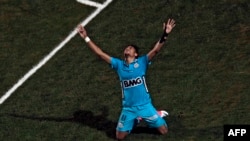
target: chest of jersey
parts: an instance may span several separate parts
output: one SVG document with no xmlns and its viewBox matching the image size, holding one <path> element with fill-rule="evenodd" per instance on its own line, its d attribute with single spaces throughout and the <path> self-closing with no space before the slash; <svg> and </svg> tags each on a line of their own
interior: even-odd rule
<svg viewBox="0 0 250 141">
<path fill-rule="evenodd" d="M 146 66 L 138 61 L 139 62 L 134 62 L 130 64 L 122 64 L 121 68 L 118 72 L 119 76 L 121 80 L 128 80 L 133 79 L 133 81 L 139 81 L 138 77 L 141 77 L 145 75 L 146 71 Z"/>
</svg>

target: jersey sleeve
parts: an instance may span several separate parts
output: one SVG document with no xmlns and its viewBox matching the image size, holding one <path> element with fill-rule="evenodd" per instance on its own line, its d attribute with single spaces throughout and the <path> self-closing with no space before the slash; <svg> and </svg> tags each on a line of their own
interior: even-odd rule
<svg viewBox="0 0 250 141">
<path fill-rule="evenodd" d="M 120 60 L 116 58 L 112 57 L 111 58 L 111 68 L 115 70 L 117 70 L 119 65 L 119 62 Z"/>
<path fill-rule="evenodd" d="M 146 56 L 143 56 L 145 63 L 146 61 L 147 66 L 151 64 L 151 62 L 148 57 L 148 55 L 144 55 Z"/>
</svg>

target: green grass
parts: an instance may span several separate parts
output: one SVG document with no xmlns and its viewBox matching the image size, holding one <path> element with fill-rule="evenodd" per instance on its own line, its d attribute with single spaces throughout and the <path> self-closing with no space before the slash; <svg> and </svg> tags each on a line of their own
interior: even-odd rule
<svg viewBox="0 0 250 141">
<path fill-rule="evenodd" d="M 89 36 L 106 52 L 115 57 L 122 57 L 122 50 L 128 44 L 133 43 L 139 45 L 141 54 L 147 53 L 159 38 L 162 32 L 162 24 L 168 17 L 173 17 L 177 23 L 165 46 L 153 61 L 147 75 L 147 83 L 152 96 L 153 102 L 157 109 L 165 109 L 171 114 L 166 119 L 169 125 L 169 132 L 167 136 L 160 136 L 153 133 L 132 133 L 126 140 L 150 141 L 154 140 L 161 141 L 165 140 L 174 141 L 206 141 L 223 140 L 223 124 L 250 124 L 249 88 L 250 76 L 249 15 L 249 4 L 246 0 L 234 1 L 229 0 L 219 1 L 194 0 L 190 1 L 164 0 L 157 1 L 151 0 L 120 0 L 113 2 L 93 20 L 86 26 Z M 28 141 L 41 140 L 84 140 L 88 141 L 97 140 L 114 140 L 115 126 L 120 112 L 121 102 L 121 96 L 120 87 L 117 75 L 109 66 L 93 54 L 80 37 L 76 36 L 45 65 L 40 69 L 18 89 L 0 107 L 0 138 L 5 141 L 22 140 Z M 82 5 L 72 0 L 55 0 L 51 2 L 44 1 L 18 0 L 2 0 L 0 4 L 0 83 L 0 91 L 3 95 L 14 84 L 67 36 L 73 28 L 92 12 L 94 8 Z M 98 0 L 102 4 L 105 0 Z M 143 128 L 144 124 L 138 126 Z"/>
</svg>

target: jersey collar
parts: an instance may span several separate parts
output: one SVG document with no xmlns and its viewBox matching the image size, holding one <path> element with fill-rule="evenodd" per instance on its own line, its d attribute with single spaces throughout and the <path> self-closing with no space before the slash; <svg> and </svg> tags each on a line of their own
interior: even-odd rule
<svg viewBox="0 0 250 141">
<path fill-rule="evenodd" d="M 124 59 L 123 64 L 123 65 L 128 67 L 130 64 L 133 64 L 139 61 L 138 60 L 137 58 L 133 60 L 134 61 L 129 64 L 128 65 Z"/>
</svg>

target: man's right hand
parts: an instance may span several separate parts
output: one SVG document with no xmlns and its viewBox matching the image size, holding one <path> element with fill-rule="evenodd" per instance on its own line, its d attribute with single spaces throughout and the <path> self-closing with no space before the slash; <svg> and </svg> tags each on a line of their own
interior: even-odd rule
<svg viewBox="0 0 250 141">
<path fill-rule="evenodd" d="M 82 25 L 79 25 L 77 28 L 77 30 L 79 34 L 83 39 L 87 37 L 87 33 L 85 29 Z"/>
</svg>

